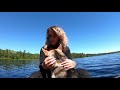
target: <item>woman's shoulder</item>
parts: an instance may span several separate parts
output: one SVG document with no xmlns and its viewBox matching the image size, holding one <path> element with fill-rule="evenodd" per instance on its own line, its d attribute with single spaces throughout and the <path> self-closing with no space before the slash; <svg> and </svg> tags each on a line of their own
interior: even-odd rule
<svg viewBox="0 0 120 90">
<path fill-rule="evenodd" d="M 64 52 L 66 56 L 70 59 L 72 59 L 71 51 L 70 50 L 69 46 L 67 46 L 66 49 L 66 51 Z"/>
<path fill-rule="evenodd" d="M 63 51 L 65 53 L 70 51 L 70 50 L 69 46 L 66 46 Z"/>
<path fill-rule="evenodd" d="M 45 49 L 43 45 L 40 49 L 40 52 L 42 52 L 42 49 Z"/>
<path fill-rule="evenodd" d="M 40 50 L 45 49 L 46 49 L 45 45 L 44 47 L 43 45 Z"/>
<path fill-rule="evenodd" d="M 69 46 L 66 46 L 66 50 L 70 50 Z"/>
</svg>

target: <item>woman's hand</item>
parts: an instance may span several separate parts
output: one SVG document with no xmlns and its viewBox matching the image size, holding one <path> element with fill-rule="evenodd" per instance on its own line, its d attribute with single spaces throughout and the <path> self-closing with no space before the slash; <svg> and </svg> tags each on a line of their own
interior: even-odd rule
<svg viewBox="0 0 120 90">
<path fill-rule="evenodd" d="M 72 60 L 68 59 L 66 59 L 60 64 L 67 70 L 68 70 L 75 67 L 76 66 L 76 62 Z"/>
<path fill-rule="evenodd" d="M 42 64 L 43 68 L 46 69 L 51 69 L 49 68 L 53 67 L 53 65 L 56 61 L 57 60 L 53 57 L 49 57 L 45 58 L 45 59 Z"/>
</svg>

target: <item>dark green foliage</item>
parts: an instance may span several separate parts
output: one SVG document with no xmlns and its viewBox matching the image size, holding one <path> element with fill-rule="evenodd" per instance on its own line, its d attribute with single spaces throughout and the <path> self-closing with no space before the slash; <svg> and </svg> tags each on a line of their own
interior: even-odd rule
<svg viewBox="0 0 120 90">
<path fill-rule="evenodd" d="M 14 59 L 22 59 L 20 60 L 29 59 L 39 59 L 39 54 L 34 54 L 27 52 L 24 50 L 23 52 L 21 51 L 16 51 L 8 49 L 4 50 L 0 49 L 0 59 L 11 59 L 9 60 Z"/>
<path fill-rule="evenodd" d="M 114 52 L 104 53 L 90 54 L 78 53 L 72 53 L 72 57 L 75 58 L 80 58 L 87 57 L 96 56 L 108 54 L 119 53 L 120 53 L 120 51 L 118 51 Z"/>
<path fill-rule="evenodd" d="M 39 54 L 34 54 L 27 52 L 24 50 L 23 52 L 21 51 L 16 51 L 8 49 L 5 50 L 1 49 L 0 50 L 0 59 L 11 59 L 9 60 L 14 59 L 39 59 Z M 102 55 L 116 53 L 120 53 L 120 51 L 117 51 L 115 52 L 104 53 L 92 54 L 78 53 L 72 53 L 72 57 L 75 58 L 79 58 L 88 57 Z"/>
</svg>

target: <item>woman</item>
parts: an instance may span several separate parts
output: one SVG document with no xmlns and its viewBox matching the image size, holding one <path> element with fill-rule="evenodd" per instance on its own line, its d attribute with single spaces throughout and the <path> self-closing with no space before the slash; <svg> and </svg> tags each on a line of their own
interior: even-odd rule
<svg viewBox="0 0 120 90">
<path fill-rule="evenodd" d="M 64 54 L 69 58 L 67 59 L 66 59 L 60 64 L 67 70 L 68 70 L 75 67 L 76 66 L 76 62 L 72 60 L 72 56 L 69 48 L 67 45 L 68 44 L 68 40 L 66 35 L 64 31 L 61 27 L 57 26 L 52 26 L 48 28 L 46 36 L 46 40 L 45 44 L 42 48 L 46 49 L 47 50 L 57 49 L 61 43 L 62 47 L 62 50 Z M 56 59 L 52 57 L 45 57 L 45 55 L 41 49 L 40 51 L 40 63 L 39 67 L 42 74 L 43 78 L 47 78 L 45 77 L 51 78 L 51 74 L 50 69 L 56 61 Z"/>
</svg>

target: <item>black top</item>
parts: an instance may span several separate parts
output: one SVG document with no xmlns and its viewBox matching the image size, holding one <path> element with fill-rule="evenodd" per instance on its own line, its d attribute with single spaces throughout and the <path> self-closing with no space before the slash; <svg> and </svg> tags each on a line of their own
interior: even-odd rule
<svg viewBox="0 0 120 90">
<path fill-rule="evenodd" d="M 46 77 L 47 74 L 48 78 L 51 78 L 51 74 L 50 70 L 47 70 L 42 67 L 42 64 L 45 58 L 46 58 L 44 53 L 43 52 L 41 48 L 40 52 L 40 56 L 39 60 L 40 58 L 40 63 L 39 67 L 42 74 L 43 78 L 47 78 Z M 67 58 L 72 60 L 72 56 L 69 48 L 67 45 L 67 50 L 62 52 L 67 56 Z"/>
</svg>

